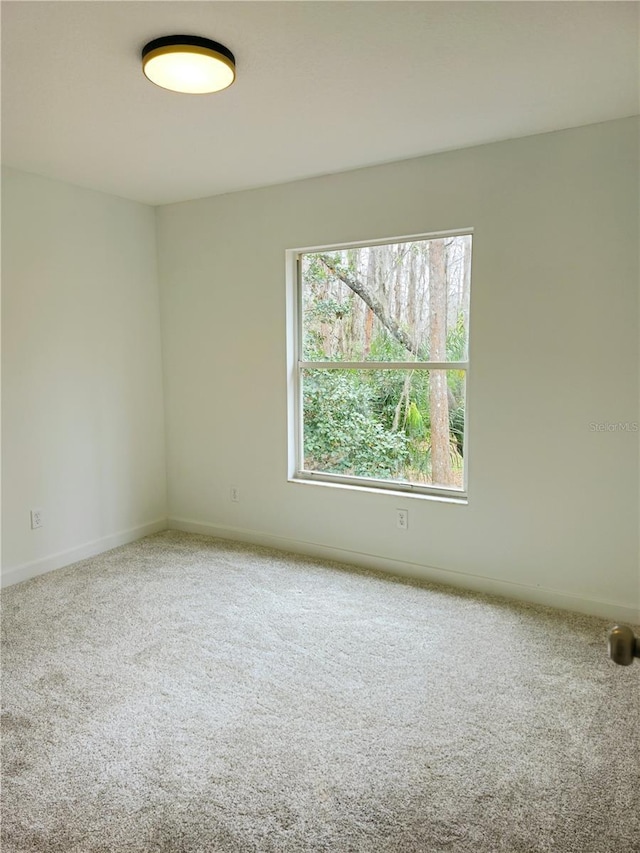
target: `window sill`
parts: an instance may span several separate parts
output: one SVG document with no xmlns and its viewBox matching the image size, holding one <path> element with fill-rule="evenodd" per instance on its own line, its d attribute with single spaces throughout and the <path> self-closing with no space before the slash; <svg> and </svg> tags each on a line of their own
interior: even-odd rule
<svg viewBox="0 0 640 853">
<path fill-rule="evenodd" d="M 403 499 L 407 498 L 432 501 L 456 505 L 468 505 L 468 495 L 462 494 L 458 497 L 398 489 L 382 488 L 373 486 L 357 485 L 349 483 L 329 482 L 323 480 L 296 476 L 287 478 L 289 483 L 310 486 L 317 486 L 325 488 L 346 490 L 393 497 Z"/>
</svg>

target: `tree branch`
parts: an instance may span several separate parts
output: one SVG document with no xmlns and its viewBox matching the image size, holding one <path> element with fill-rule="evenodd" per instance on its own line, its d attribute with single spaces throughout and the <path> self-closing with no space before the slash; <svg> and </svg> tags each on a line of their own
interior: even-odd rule
<svg viewBox="0 0 640 853">
<path fill-rule="evenodd" d="M 369 291 L 364 283 L 343 269 L 338 267 L 329 256 L 320 253 L 318 257 L 329 272 L 340 280 L 362 299 L 393 337 L 413 355 L 420 357 L 422 347 L 407 334 L 387 311 L 382 301 L 378 299 Z"/>
</svg>

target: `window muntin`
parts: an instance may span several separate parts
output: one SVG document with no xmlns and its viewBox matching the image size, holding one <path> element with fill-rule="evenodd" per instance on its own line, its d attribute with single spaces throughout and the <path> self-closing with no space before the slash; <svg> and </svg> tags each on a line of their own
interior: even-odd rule
<svg viewBox="0 0 640 853">
<path fill-rule="evenodd" d="M 297 433 L 298 437 L 296 478 L 320 480 L 461 497 L 466 493 L 466 394 L 472 234 L 458 232 L 384 243 L 297 252 L 298 296 Z"/>
</svg>

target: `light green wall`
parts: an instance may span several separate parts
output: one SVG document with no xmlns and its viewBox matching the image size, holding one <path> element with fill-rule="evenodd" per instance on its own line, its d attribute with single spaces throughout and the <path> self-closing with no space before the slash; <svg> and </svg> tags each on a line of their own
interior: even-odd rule
<svg viewBox="0 0 640 853">
<path fill-rule="evenodd" d="M 269 188 L 157 208 L 167 422 L 170 517 L 187 527 L 333 555 L 589 611 L 638 616 L 638 434 L 591 431 L 592 422 L 638 422 L 638 121 L 629 119 L 475 148 Z M 405 235 L 474 227 L 469 410 L 469 506 L 287 482 L 285 249 Z M 405 534 L 395 527 L 395 507 L 408 507 L 411 527 Z M 229 485 L 239 485 L 243 499 L 236 505 L 229 500 Z"/>
<path fill-rule="evenodd" d="M 3 581 L 19 580 L 142 535 L 166 517 L 166 485 L 161 358 L 154 211 L 146 206 L 5 168 L 2 175 L 2 459 Z M 45 525 L 39 530 L 30 530 L 30 508 L 42 508 Z"/>
</svg>

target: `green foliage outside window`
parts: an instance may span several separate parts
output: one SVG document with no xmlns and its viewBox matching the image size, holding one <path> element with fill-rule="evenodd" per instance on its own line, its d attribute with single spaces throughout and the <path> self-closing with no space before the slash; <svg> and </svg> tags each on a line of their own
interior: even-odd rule
<svg viewBox="0 0 640 853">
<path fill-rule="evenodd" d="M 386 427 L 375 406 L 375 386 L 352 371 L 310 371 L 304 374 L 304 440 L 305 454 L 313 469 L 364 477 L 393 478 L 399 477 L 409 454 L 407 437 L 404 431 L 393 432 Z"/>
<path fill-rule="evenodd" d="M 449 446 L 449 482 L 461 487 L 464 449 L 465 371 L 453 368 L 437 372 L 446 376 L 441 392 L 429 387 L 434 370 L 412 369 L 411 364 L 426 358 L 437 336 L 431 326 L 429 254 L 427 242 L 304 255 L 303 302 L 304 359 L 309 362 L 405 362 L 407 368 L 377 369 L 306 369 L 302 380 L 304 468 L 319 472 L 411 482 L 431 483 L 433 442 L 431 404 L 442 397 L 450 430 L 443 447 Z M 464 268 L 470 262 L 464 252 L 463 237 L 457 245 L 448 244 L 444 327 L 439 361 L 464 362 L 467 357 L 468 291 L 464 292 Z M 458 262 L 459 273 L 449 271 Z"/>
</svg>

